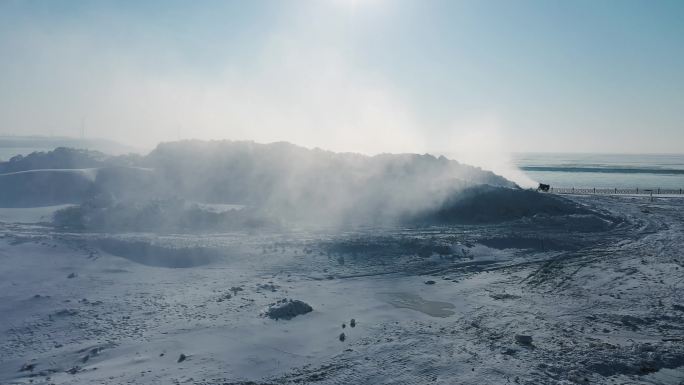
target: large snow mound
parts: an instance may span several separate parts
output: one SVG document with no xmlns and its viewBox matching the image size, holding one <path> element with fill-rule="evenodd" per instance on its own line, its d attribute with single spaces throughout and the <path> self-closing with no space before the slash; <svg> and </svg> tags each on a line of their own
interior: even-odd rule
<svg viewBox="0 0 684 385">
<path fill-rule="evenodd" d="M 287 143 L 258 144 L 251 142 L 214 141 L 182 141 L 161 144 L 147 156 L 109 157 L 103 154 L 78 150 L 60 149 L 47 153 L 37 153 L 0 164 L 0 170 L 23 170 L 0 175 L 0 207 L 24 207 L 63 204 L 81 204 L 56 213 L 55 223 L 61 227 L 103 231 L 195 231 L 266 226 L 284 223 L 333 226 L 376 225 L 415 223 L 491 223 L 544 215 L 551 218 L 569 215 L 583 215 L 588 217 L 573 219 L 577 223 L 588 221 L 594 228 L 602 225 L 589 210 L 560 197 L 520 189 L 512 182 L 490 172 L 442 157 L 412 154 L 384 154 L 373 156 L 308 149 Z M 187 202 L 245 206 L 247 210 L 218 213 Z M 67 167 L 95 166 L 86 170 Z M 52 164 L 63 169 L 45 170 Z"/>
<path fill-rule="evenodd" d="M 260 144 L 249 142 L 214 142 L 186 141 L 161 144 L 145 158 L 144 166 L 152 168 L 168 186 L 168 191 L 172 191 L 187 199 L 203 202 L 241 204 L 261 208 L 268 213 L 297 222 L 332 224 L 385 223 L 394 221 L 398 216 L 432 207 L 454 192 L 469 186 L 484 184 L 511 187 L 515 184 L 498 175 L 442 157 L 412 154 L 383 154 L 375 156 L 307 149 L 286 143 Z"/>
<path fill-rule="evenodd" d="M 590 222 L 601 221 L 595 212 L 570 200 L 555 195 L 516 188 L 506 188 L 483 185 L 469 188 L 451 196 L 433 210 L 428 210 L 416 216 L 415 221 L 439 224 L 458 223 L 470 224 L 502 222 L 526 218 L 531 221 L 541 217 L 545 221 L 556 221 L 550 218 L 573 216 L 576 218 L 586 218 Z"/>
<path fill-rule="evenodd" d="M 289 218 L 330 223 L 332 218 L 342 221 L 366 221 L 370 218 L 386 219 L 402 211 L 417 210 L 433 205 L 455 190 L 474 185 L 483 184 L 511 187 L 516 185 L 497 174 L 441 157 L 412 154 L 385 154 L 374 156 L 309 149 L 286 143 L 259 144 L 250 142 L 212 141 L 184 141 L 161 144 L 147 156 L 108 157 L 100 153 L 60 148 L 48 153 L 37 153 L 0 163 L 0 170 L 7 172 L 33 172 L 37 169 L 97 169 L 95 181 L 86 180 L 72 181 L 67 175 L 55 174 L 45 186 L 34 179 L 17 180 L 13 185 L 16 193 L 0 198 L 0 204 L 16 205 L 25 191 L 29 197 L 34 189 L 47 190 L 59 196 L 49 204 L 70 203 L 104 193 L 119 201 L 126 200 L 142 201 L 175 198 L 204 203 L 249 205 Z M 70 192 L 74 185 L 83 185 L 78 194 Z M 88 191 L 92 196 L 83 196 Z"/>
</svg>

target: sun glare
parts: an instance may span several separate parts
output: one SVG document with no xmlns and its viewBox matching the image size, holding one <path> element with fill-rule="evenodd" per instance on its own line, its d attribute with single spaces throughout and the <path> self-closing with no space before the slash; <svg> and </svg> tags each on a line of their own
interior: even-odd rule
<svg viewBox="0 0 684 385">
<path fill-rule="evenodd" d="M 330 0 L 330 1 L 339 6 L 351 9 L 356 9 L 360 7 L 368 4 L 375 1 L 371 0 Z"/>
</svg>

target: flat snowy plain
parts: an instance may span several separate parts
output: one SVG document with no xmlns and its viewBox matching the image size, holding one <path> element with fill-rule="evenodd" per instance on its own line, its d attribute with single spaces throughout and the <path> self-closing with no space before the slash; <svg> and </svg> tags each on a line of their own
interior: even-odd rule
<svg viewBox="0 0 684 385">
<path fill-rule="evenodd" d="M 576 196 L 571 199 L 611 214 L 616 220 L 607 224 L 581 217 L 539 218 L 494 225 L 367 229 L 344 232 L 292 230 L 278 233 L 178 234 L 125 234 L 63 233 L 39 221 L 47 215 L 44 211 L 0 213 L 0 337 L 0 384 L 475 384 L 684 384 L 684 200 L 675 198 Z M 262 316 L 268 305 L 285 298 L 305 301 L 314 310 L 285 321 Z"/>
</svg>

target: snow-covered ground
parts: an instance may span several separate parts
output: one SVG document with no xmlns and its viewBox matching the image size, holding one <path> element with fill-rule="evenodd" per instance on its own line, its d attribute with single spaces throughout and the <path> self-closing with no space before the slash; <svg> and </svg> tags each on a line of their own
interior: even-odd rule
<svg viewBox="0 0 684 385">
<path fill-rule="evenodd" d="M 571 384 L 684 384 L 684 200 L 671 198 L 580 196 L 571 199 L 612 214 L 616 219 L 607 224 L 582 216 L 538 218 L 505 224 L 414 228 L 371 228 L 345 232 L 292 230 L 285 232 L 184 235 L 65 233 L 39 223 L 1 223 L 0 233 L 0 384 L 52 383 L 57 384 L 378 384 Z M 263 316 L 270 305 L 285 298 L 304 301 L 314 310 L 287 320 Z M 24 218 L 18 210 L 13 218 Z"/>
</svg>

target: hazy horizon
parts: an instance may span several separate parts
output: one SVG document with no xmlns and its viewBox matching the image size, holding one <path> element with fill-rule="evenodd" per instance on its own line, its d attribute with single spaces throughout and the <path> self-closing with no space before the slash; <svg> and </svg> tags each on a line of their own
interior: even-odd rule
<svg viewBox="0 0 684 385">
<path fill-rule="evenodd" d="M 85 2 L 7 1 L 0 4 L 0 52 L 5 52 L 0 68 L 0 134 L 86 136 L 115 140 L 135 147 L 152 148 L 157 142 L 194 138 L 292 142 L 301 146 L 366 153 L 386 152 L 508 154 L 515 152 L 677 153 L 684 140 L 680 110 L 684 107 L 684 4 L 674 1 L 557 2 L 449 1 L 325 0 L 289 2 L 204 2 L 198 5 L 180 2 Z"/>
<path fill-rule="evenodd" d="M 62 135 L 21 134 L 19 135 L 0 133 L 0 139 L 18 139 L 57 140 L 93 142 L 101 141 L 124 146 L 131 149 L 130 152 L 142 154 L 151 151 L 157 146 L 162 143 L 180 141 L 204 140 L 215 141 L 250 141 L 265 144 L 280 142 L 285 142 L 309 149 L 313 149 L 317 148 L 326 151 L 335 151 L 328 148 L 320 146 L 306 146 L 285 140 L 281 141 L 265 142 L 261 142 L 249 139 L 237 140 L 229 138 L 215 138 L 209 139 L 187 138 L 163 140 L 146 147 L 136 147 L 130 143 L 126 143 L 102 137 L 92 137 L 86 136 L 82 137 Z M 672 155 L 679 156 L 684 155 L 684 151 L 676 152 L 621 152 L 617 151 L 613 152 L 608 151 L 602 152 L 578 151 L 548 151 L 533 150 L 529 151 L 512 151 L 507 154 L 514 157 L 520 155 L 532 154 L 575 155 L 647 155 Z M 376 152 L 346 151 L 345 152 L 357 153 L 372 156 L 384 153 L 390 153 L 385 151 Z M 407 153 L 440 155 L 444 155 L 439 152 L 423 152 L 409 151 Z"/>
</svg>

